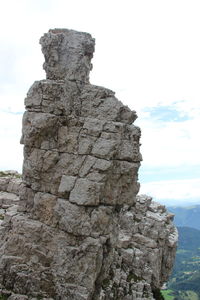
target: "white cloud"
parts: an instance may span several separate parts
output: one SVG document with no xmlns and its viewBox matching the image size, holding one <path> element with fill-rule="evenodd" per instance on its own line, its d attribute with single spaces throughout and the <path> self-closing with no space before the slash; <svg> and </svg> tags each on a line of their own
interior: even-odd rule
<svg viewBox="0 0 200 300">
<path fill-rule="evenodd" d="M 167 103 L 181 99 L 198 100 L 200 95 L 199 86 L 200 76 L 199 72 L 200 66 L 200 42 L 197 38 L 200 22 L 198 13 L 199 1 L 191 0 L 190 3 L 181 0 L 164 2 L 156 0 L 148 1 L 138 1 L 126 0 L 126 3 L 114 0 L 107 1 L 79 0 L 70 1 L 60 0 L 43 1 L 29 0 L 12 1 L 8 0 L 2 5 L 0 23 L 5 30 L 1 30 L 0 39 L 4 44 L 8 43 L 17 54 L 17 70 L 18 78 L 30 78 L 29 85 L 37 76 L 41 67 L 42 57 L 38 41 L 40 36 L 50 28 L 59 27 L 64 27 L 91 32 L 96 39 L 96 52 L 94 58 L 94 70 L 91 77 L 93 82 L 114 89 L 123 101 L 137 110 L 149 104 L 163 102 Z M 125 92 L 121 98 L 120 92 L 123 88 Z"/>
<path fill-rule="evenodd" d="M 126 104 L 137 111 L 139 118 L 136 123 L 142 128 L 142 142 L 143 166 L 163 168 L 170 165 L 175 167 L 200 164 L 200 143 L 198 137 L 200 110 L 199 102 L 200 96 L 199 84 L 200 80 L 200 39 L 198 39 L 200 24 L 199 11 L 200 5 L 199 0 L 176 0 L 170 0 L 166 2 L 158 0 L 150 0 L 139 1 L 127 0 L 123 2 L 119 0 L 102 1 L 86 0 L 76 0 L 72 1 L 60 0 L 22 0 L 18 1 L 8 0 L 1 4 L 0 23 L 2 29 L 0 33 L 1 65 L 1 70 L 5 70 L 1 75 L 0 105 L 1 145 L 0 168 L 21 168 L 22 158 L 19 142 L 21 131 L 21 117 L 6 113 L 23 111 L 23 104 L 26 93 L 33 82 L 44 78 L 44 73 L 42 69 L 43 58 L 38 41 L 41 35 L 50 28 L 61 27 L 90 32 L 96 39 L 96 50 L 93 61 L 94 67 L 91 76 L 91 82 L 98 85 L 103 85 L 116 91 L 116 96 Z M 161 122 L 151 118 L 151 114 L 142 110 L 146 107 L 155 107 L 160 105 L 174 105 L 181 113 L 186 114 L 192 119 L 182 122 Z"/>
<path fill-rule="evenodd" d="M 21 173 L 23 154 L 23 149 L 21 145 L 19 143 L 21 135 L 21 123 L 22 115 L 11 114 L 5 113 L 0 111 L 0 138 L 1 142 L 0 153 L 0 170 L 17 170 Z"/>
<path fill-rule="evenodd" d="M 171 199 L 172 203 L 176 203 L 179 199 L 180 202 L 186 202 L 190 201 L 190 199 L 200 202 L 200 178 L 196 178 L 196 179 L 179 180 L 157 181 L 153 182 L 145 183 L 141 185 L 140 194 L 147 194 L 154 197 L 158 200 L 162 200 Z"/>
<path fill-rule="evenodd" d="M 17 86 L 15 85 L 8 85 L 2 93 L 0 93 L 0 111 L 17 113 L 18 112 L 23 112 L 24 110 L 24 102 L 25 94 L 23 95 L 22 91 L 17 91 Z M 7 120 L 9 121 L 9 116 L 11 115 L 8 115 L 6 119 Z"/>
<path fill-rule="evenodd" d="M 199 124 L 199 120 L 195 119 L 196 120 L 188 120 L 184 122 L 166 122 L 164 125 L 159 122 L 155 123 L 150 120 L 138 122 L 142 130 L 142 145 L 141 149 L 145 165 L 154 167 L 159 166 L 180 166 L 185 164 L 188 165 L 195 165 L 200 164 L 200 158 L 199 154 L 200 150 L 200 141 L 198 138 Z"/>
</svg>

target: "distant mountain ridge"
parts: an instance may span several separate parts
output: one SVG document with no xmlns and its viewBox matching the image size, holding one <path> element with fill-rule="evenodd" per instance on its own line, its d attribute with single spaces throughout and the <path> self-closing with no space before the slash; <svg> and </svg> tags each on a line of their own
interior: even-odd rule
<svg viewBox="0 0 200 300">
<path fill-rule="evenodd" d="M 200 245 L 200 230 L 194 228 L 186 227 L 177 227 L 179 235 L 179 244 L 178 249 L 183 249 L 183 250 L 196 252 L 197 251 L 199 255 Z M 194 253 L 193 253 L 194 255 L 196 254 Z"/>
<path fill-rule="evenodd" d="M 168 209 L 171 213 L 175 214 L 174 221 L 175 225 L 179 227 L 187 227 L 194 228 L 200 230 L 200 205 L 193 205 L 195 206 L 181 207 L 176 206 L 172 207 L 168 207 Z"/>
</svg>

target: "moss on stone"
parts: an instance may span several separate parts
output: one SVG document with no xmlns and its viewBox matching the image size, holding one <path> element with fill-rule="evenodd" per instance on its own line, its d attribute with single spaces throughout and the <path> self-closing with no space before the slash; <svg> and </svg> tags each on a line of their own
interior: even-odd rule
<svg viewBox="0 0 200 300">
<path fill-rule="evenodd" d="M 119 286 L 115 283 L 117 282 L 114 282 L 111 290 L 113 294 L 115 300 L 116 298 L 117 300 L 118 290 Z"/>
<path fill-rule="evenodd" d="M 110 279 L 109 278 L 105 278 L 102 282 L 102 288 L 105 289 L 110 285 Z"/>
<path fill-rule="evenodd" d="M 0 172 L 0 177 L 5 177 L 6 176 L 5 172 L 1 171 Z M 0 297 L 0 299 L 1 299 L 1 298 Z"/>
<path fill-rule="evenodd" d="M 159 288 L 155 288 L 153 291 L 153 295 L 155 299 L 156 300 L 164 300 L 164 297 L 163 297 Z"/>
<path fill-rule="evenodd" d="M 10 295 L 6 295 L 0 294 L 0 300 L 7 300 L 9 296 Z"/>
<path fill-rule="evenodd" d="M 131 271 L 130 271 L 127 277 L 127 281 L 130 282 L 133 280 L 135 282 L 142 281 L 143 279 L 143 278 L 138 276 Z"/>
</svg>

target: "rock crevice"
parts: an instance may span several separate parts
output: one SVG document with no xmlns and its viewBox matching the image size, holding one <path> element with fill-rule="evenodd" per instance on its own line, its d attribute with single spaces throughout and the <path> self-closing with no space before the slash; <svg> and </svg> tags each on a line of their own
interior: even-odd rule
<svg viewBox="0 0 200 300">
<path fill-rule="evenodd" d="M 23 126 L 21 142 L 24 146 L 23 177 L 19 187 L 18 210 L 7 219 L 5 210 L 5 218 L 0 227 L 1 242 L 0 247 L 0 283 L 2 288 L 10 292 L 9 299 L 54 299 L 97 300 L 118 299 L 133 300 L 154 299 L 155 292 L 167 280 L 172 267 L 176 249 L 177 233 L 172 223 L 173 217 L 166 211 L 165 207 L 154 202 L 147 196 L 137 196 L 139 190 L 138 171 L 142 157 L 139 149 L 140 129 L 132 123 L 136 120 L 136 113 L 121 103 L 110 90 L 89 84 L 89 73 L 92 67 L 91 61 L 94 50 L 94 40 L 89 34 L 65 29 L 54 29 L 45 34 L 40 40 L 45 60 L 44 67 L 48 79 L 35 82 L 30 89 L 25 100 L 26 111 L 23 118 Z M 4 175 L 0 181 L 1 190 L 5 192 L 3 180 L 6 180 Z"/>
</svg>

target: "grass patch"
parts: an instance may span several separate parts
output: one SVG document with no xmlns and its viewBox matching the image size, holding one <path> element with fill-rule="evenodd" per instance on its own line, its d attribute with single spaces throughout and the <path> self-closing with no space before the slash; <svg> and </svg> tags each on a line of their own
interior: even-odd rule
<svg viewBox="0 0 200 300">
<path fill-rule="evenodd" d="M 0 177 L 4 177 L 7 176 L 5 172 L 1 171 L 0 172 Z M 0 296 L 1 297 L 1 294 Z M 1 300 L 1 298 L 0 299 Z"/>
<path fill-rule="evenodd" d="M 178 291 L 166 290 L 162 290 L 161 292 L 163 297 L 164 297 L 165 300 L 199 300 L 199 298 L 198 294 L 193 291 L 187 290 L 189 291 Z"/>
<path fill-rule="evenodd" d="M 7 295 L 0 294 L 0 300 L 7 300 L 9 296 Z"/>
<path fill-rule="evenodd" d="M 199 298 L 197 294 L 193 291 L 184 291 L 186 292 L 181 292 L 180 295 L 181 295 L 181 299 L 186 300 L 199 300 Z"/>
<path fill-rule="evenodd" d="M 175 296 L 172 295 L 173 291 L 171 290 L 162 290 L 161 293 L 165 300 L 174 300 Z"/>
</svg>

